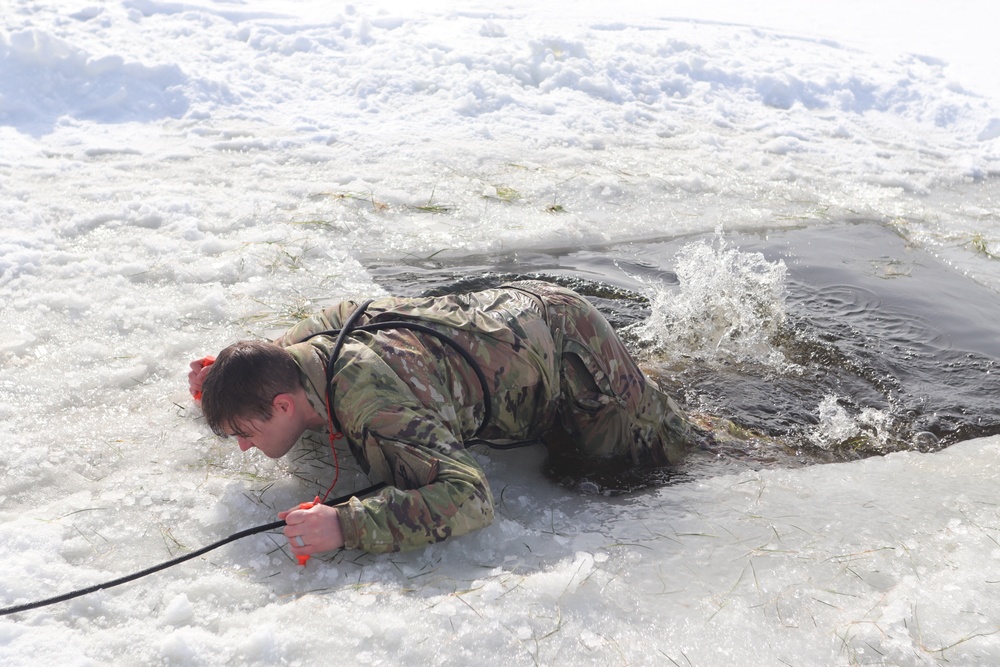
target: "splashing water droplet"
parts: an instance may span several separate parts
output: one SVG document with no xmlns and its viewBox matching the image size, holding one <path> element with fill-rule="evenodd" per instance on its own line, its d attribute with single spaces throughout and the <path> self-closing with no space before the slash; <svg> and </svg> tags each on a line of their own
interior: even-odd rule
<svg viewBox="0 0 1000 667">
<path fill-rule="evenodd" d="M 635 333 L 643 343 L 652 344 L 659 353 L 672 358 L 691 357 L 701 361 L 722 363 L 743 362 L 763 363 L 781 368 L 788 363 L 771 341 L 785 317 L 786 267 L 783 261 L 770 262 L 760 253 L 743 252 L 729 246 L 718 230 L 712 243 L 700 242 L 687 245 L 676 255 L 676 272 L 681 286 L 674 289 L 651 285 L 652 316 L 638 327 Z"/>
</svg>

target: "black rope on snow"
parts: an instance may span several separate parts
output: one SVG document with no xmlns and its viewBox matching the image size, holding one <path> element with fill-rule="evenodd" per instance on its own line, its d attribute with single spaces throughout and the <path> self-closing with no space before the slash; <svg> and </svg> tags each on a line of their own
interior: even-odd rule
<svg viewBox="0 0 1000 667">
<path fill-rule="evenodd" d="M 252 535 L 276 529 L 286 525 L 286 521 L 280 520 L 274 522 L 246 529 L 233 534 L 219 541 L 187 554 L 140 571 L 117 579 L 49 598 L 32 602 L 0 609 L 0 616 L 4 616 L 34 609 L 54 604 L 130 582 L 192 559 L 232 542 Z M 359 491 L 323 503 L 331 506 L 347 502 L 351 497 L 373 493 L 386 486 L 383 482 Z"/>
</svg>

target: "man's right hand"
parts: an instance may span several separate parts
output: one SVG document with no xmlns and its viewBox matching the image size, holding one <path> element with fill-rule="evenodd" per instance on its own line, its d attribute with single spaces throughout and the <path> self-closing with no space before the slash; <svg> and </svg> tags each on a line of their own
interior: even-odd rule
<svg viewBox="0 0 1000 667">
<path fill-rule="evenodd" d="M 215 358 L 211 356 L 207 356 L 201 359 L 193 361 L 189 364 L 191 370 L 188 375 L 189 385 L 189 389 L 195 401 L 201 401 L 202 385 L 211 365 L 215 362 Z"/>
</svg>

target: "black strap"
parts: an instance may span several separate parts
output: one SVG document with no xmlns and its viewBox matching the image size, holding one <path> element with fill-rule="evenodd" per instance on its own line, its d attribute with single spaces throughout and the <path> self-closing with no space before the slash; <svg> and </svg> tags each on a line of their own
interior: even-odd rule
<svg viewBox="0 0 1000 667">
<path fill-rule="evenodd" d="M 480 365 L 471 353 L 450 337 L 425 325 L 410 321 L 400 320 L 377 322 L 359 326 L 354 326 L 357 320 L 371 302 L 367 300 L 350 317 L 341 329 L 319 332 L 304 338 L 302 342 L 321 335 L 337 336 L 336 342 L 327 364 L 326 374 L 330 413 L 330 418 L 337 430 L 342 430 L 333 412 L 333 396 L 334 386 L 332 382 L 336 360 L 348 335 L 354 331 L 373 332 L 391 329 L 409 329 L 434 336 L 458 352 L 474 371 L 481 385 L 484 398 L 484 416 L 472 438 L 478 438 L 492 419 L 492 398 L 487 379 Z"/>
<path fill-rule="evenodd" d="M 328 400 L 328 412 L 332 424 L 338 432 L 342 431 L 341 426 L 334 413 L 334 388 L 332 384 L 335 362 L 338 357 L 347 337 L 354 328 L 356 323 L 366 310 L 373 300 L 367 300 L 360 305 L 350 316 L 342 328 L 338 331 L 328 331 L 316 333 L 304 338 L 303 342 L 319 335 L 332 335 L 337 332 L 336 342 L 327 363 L 326 372 L 326 389 Z"/>
</svg>

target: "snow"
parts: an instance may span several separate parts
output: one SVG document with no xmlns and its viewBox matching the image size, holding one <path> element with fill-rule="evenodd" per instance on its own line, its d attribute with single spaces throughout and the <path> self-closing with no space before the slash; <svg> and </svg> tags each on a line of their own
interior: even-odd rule
<svg viewBox="0 0 1000 667">
<path fill-rule="evenodd" d="M 14 0 L 0 14 L 0 367 L 0 606 L 13 605 L 110 580 L 261 523 L 330 482 L 322 446 L 278 463 L 244 454 L 208 433 L 186 394 L 186 363 L 241 337 L 277 331 L 321 302 L 379 292 L 370 264 L 674 237 L 730 229 L 791 227 L 856 216 L 880 219 L 987 287 L 999 289 L 1000 84 L 995 75 L 998 6 L 983 2 L 845 2 L 816 6 L 783 1 L 577 2 L 315 2 L 122 0 L 108 3 Z M 474 535 L 411 553 L 377 558 L 348 553 L 298 569 L 274 535 L 256 535 L 140 582 L 0 620 L 2 664 L 308 664 L 332 655 L 344 662 L 439 664 L 997 664 L 1000 660 L 995 489 L 1000 461 L 1000 438 L 965 442 L 935 454 L 899 453 L 852 463 L 710 476 L 621 498 L 580 496 L 544 479 L 537 450 L 480 455 L 499 499 L 496 524 Z M 363 480 L 347 469 L 342 491 Z"/>
</svg>

